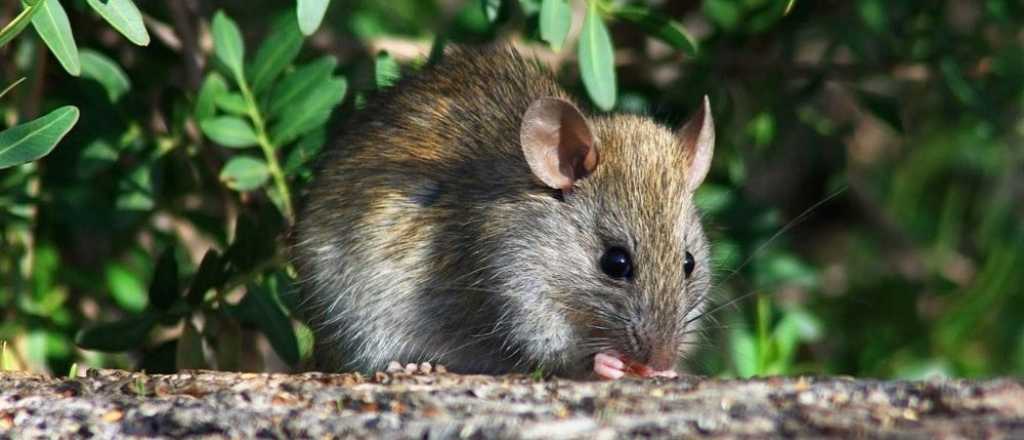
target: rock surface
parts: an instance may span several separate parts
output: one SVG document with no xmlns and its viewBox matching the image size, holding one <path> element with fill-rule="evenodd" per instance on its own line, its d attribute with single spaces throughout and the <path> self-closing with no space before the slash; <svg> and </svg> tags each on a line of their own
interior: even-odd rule
<svg viewBox="0 0 1024 440">
<path fill-rule="evenodd" d="M 256 374 L 195 371 L 172 375 L 149 375 L 113 370 L 91 370 L 83 377 L 72 379 L 22 373 L 0 373 L 0 438 L 119 438 L 142 437 L 316 438 L 335 437 L 415 438 L 538 438 L 697 437 L 799 437 L 1024 438 L 1024 380 L 1004 379 L 985 381 L 956 380 L 925 382 L 859 380 L 844 378 L 807 377 L 725 380 L 696 377 L 608 382 L 577 382 L 557 379 L 536 381 L 526 376 L 466 376 L 444 373 L 379 373 L 371 377 L 352 374 Z"/>
</svg>

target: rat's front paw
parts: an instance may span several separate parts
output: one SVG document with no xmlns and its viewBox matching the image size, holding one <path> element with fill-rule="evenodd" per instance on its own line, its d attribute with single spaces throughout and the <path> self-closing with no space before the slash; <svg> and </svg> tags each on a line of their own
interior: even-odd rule
<svg viewBox="0 0 1024 440">
<path fill-rule="evenodd" d="M 428 362 L 423 362 L 419 364 L 413 363 L 408 363 L 403 366 L 399 361 L 391 361 L 387 367 L 386 372 L 391 373 L 402 373 L 413 374 L 418 373 L 425 374 L 429 374 L 433 371 L 440 373 L 446 372 L 446 369 L 441 365 L 434 366 Z"/>
<path fill-rule="evenodd" d="M 595 355 L 594 360 L 594 372 L 599 378 L 611 380 L 615 380 L 623 377 L 626 373 L 626 364 L 619 353 L 615 352 L 602 352 Z"/>
<path fill-rule="evenodd" d="M 673 370 L 655 370 L 647 365 L 635 362 L 615 351 L 607 351 L 596 354 L 594 358 L 594 372 L 600 379 L 616 380 L 621 378 L 628 374 L 643 377 L 657 377 L 674 378 L 679 375 Z"/>
</svg>

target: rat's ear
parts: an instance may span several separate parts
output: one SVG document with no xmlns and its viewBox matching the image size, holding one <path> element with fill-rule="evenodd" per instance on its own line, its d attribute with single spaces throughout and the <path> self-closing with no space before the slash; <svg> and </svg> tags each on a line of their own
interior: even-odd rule
<svg viewBox="0 0 1024 440">
<path fill-rule="evenodd" d="M 597 167 L 598 156 L 590 126 L 579 110 L 570 102 L 560 98 L 546 97 L 535 100 L 524 113 L 520 131 L 520 139 L 526 160 L 534 175 L 551 188 L 569 191 L 574 182 L 587 176 Z"/>
<path fill-rule="evenodd" d="M 714 125 L 708 98 L 705 94 L 701 107 L 677 133 L 677 137 L 683 149 L 685 169 L 686 189 L 692 193 L 704 180 L 709 170 L 713 154 L 715 138 Z"/>
</svg>

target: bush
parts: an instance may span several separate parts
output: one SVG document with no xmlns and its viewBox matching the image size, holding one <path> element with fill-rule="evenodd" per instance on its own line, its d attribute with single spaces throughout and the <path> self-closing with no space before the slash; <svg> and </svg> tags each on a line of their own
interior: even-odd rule
<svg viewBox="0 0 1024 440">
<path fill-rule="evenodd" d="M 442 56 L 444 45 L 510 39 L 554 66 L 565 86 L 591 102 L 596 111 L 642 112 L 674 126 L 708 94 L 712 97 L 719 136 L 711 177 L 697 196 L 710 230 L 719 275 L 712 323 L 691 365 L 695 372 L 739 376 L 809 372 L 901 377 L 1024 374 L 1024 275 L 1016 268 L 1024 263 L 1022 108 L 1024 101 L 1024 48 L 1018 35 L 1024 13 L 1018 2 L 950 0 L 941 3 L 869 0 L 838 2 L 771 0 L 664 2 L 529 0 L 351 2 L 179 1 L 136 7 L 131 0 L 27 0 L 0 8 L 0 128 L 0 340 L 6 341 L 0 367 L 65 372 L 73 363 L 162 371 L 198 367 L 234 370 L 288 369 L 310 356 L 310 331 L 290 318 L 295 280 L 283 245 L 297 196 L 311 179 L 310 161 L 331 137 L 331 128 L 359 109 L 367 94 Z"/>
</svg>

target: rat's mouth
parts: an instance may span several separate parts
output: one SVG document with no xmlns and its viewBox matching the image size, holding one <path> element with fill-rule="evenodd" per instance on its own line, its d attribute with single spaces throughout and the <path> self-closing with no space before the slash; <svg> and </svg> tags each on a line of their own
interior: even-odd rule
<svg viewBox="0 0 1024 440">
<path fill-rule="evenodd" d="M 600 379 L 616 380 L 628 375 L 640 377 L 659 377 L 674 378 L 678 376 L 675 370 L 657 370 L 645 364 L 634 361 L 628 357 L 616 351 L 605 351 L 597 353 L 594 357 L 594 364 L 593 371 Z"/>
</svg>

